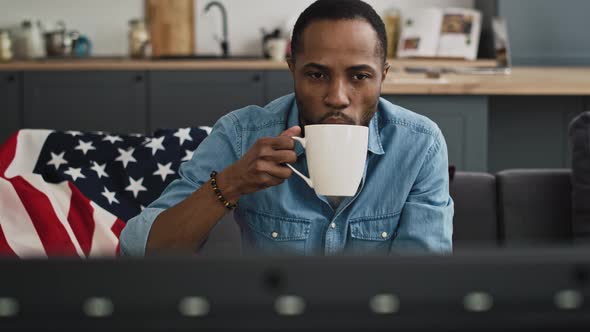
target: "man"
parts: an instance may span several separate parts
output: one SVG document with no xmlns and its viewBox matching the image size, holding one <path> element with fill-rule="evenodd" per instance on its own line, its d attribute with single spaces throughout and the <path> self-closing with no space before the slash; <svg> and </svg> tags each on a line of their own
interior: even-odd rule
<svg viewBox="0 0 590 332">
<path fill-rule="evenodd" d="M 222 117 L 196 151 L 192 160 L 183 164 L 179 171 L 180 178 L 172 183 L 161 196 L 139 215 L 128 222 L 121 236 L 122 254 L 138 255 L 165 250 L 196 252 L 204 242 L 213 226 L 237 203 L 234 216 L 241 229 L 242 245 L 244 253 L 323 255 L 346 254 L 383 254 L 402 251 L 450 252 L 451 248 L 453 204 L 448 192 L 448 165 L 446 144 L 438 127 L 428 119 L 380 99 L 380 89 L 390 67 L 386 62 L 386 36 L 383 22 L 370 5 L 358 0 L 318 0 L 302 13 L 294 27 L 292 39 L 292 57 L 287 61 L 294 81 L 295 93 L 275 100 L 265 107 L 250 106 Z M 306 158 L 300 145 L 295 145 L 291 136 L 304 135 L 301 128 L 310 124 L 350 124 L 370 127 L 365 174 L 355 197 L 320 197 L 284 164 L 292 164 L 298 169 L 306 170 Z"/>
</svg>

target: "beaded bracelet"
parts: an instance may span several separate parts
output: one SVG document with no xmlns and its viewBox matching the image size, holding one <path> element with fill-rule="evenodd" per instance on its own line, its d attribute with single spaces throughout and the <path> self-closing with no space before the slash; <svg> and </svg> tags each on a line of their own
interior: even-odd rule
<svg viewBox="0 0 590 332">
<path fill-rule="evenodd" d="M 210 176 L 211 180 L 211 185 L 218 199 L 227 209 L 231 210 L 236 208 L 238 204 L 233 204 L 228 201 L 225 199 L 217 185 L 217 179 L 216 181 L 217 172 L 213 170 Z"/>
</svg>

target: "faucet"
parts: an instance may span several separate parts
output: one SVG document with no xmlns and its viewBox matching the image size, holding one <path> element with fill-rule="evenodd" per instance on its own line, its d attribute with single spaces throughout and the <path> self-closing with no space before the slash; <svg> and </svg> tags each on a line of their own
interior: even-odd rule
<svg viewBox="0 0 590 332">
<path fill-rule="evenodd" d="M 207 13 L 212 7 L 217 6 L 221 13 L 222 17 L 223 39 L 216 38 L 220 43 L 222 51 L 223 57 L 229 57 L 229 47 L 228 34 L 227 27 L 228 29 L 227 19 L 227 15 L 225 7 L 220 2 L 216 1 L 210 1 L 206 6 L 203 13 Z"/>
</svg>

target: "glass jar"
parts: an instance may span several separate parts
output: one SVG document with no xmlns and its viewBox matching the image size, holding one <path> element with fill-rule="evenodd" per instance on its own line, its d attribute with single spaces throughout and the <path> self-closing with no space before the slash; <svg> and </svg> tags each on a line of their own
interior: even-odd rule
<svg viewBox="0 0 590 332">
<path fill-rule="evenodd" d="M 0 30 L 0 61 L 9 61 L 13 59 L 12 44 L 12 40 L 10 35 L 8 31 L 4 30 Z"/>
<path fill-rule="evenodd" d="M 134 19 L 129 22 L 129 32 L 128 36 L 129 48 L 129 54 L 131 58 L 144 58 L 149 56 L 149 34 L 146 25 L 145 21 L 138 19 Z"/>
</svg>

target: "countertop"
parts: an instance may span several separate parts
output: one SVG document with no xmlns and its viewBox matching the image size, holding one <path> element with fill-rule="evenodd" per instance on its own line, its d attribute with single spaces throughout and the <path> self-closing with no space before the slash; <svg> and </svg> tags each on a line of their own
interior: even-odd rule
<svg viewBox="0 0 590 332">
<path fill-rule="evenodd" d="M 392 68 L 382 88 L 382 94 L 423 94 L 446 95 L 590 95 L 590 67 L 514 67 L 510 75 L 460 74 L 443 74 L 437 78 L 427 78 L 425 74 L 409 74 L 405 72 L 404 67 L 483 67 L 496 65 L 493 60 L 464 61 L 450 60 L 406 60 L 390 59 Z M 231 59 L 216 60 L 212 59 L 186 60 L 134 60 L 121 58 L 99 59 L 79 59 L 75 60 L 59 59 L 28 61 L 17 61 L 6 63 L 0 63 L 0 71 L 81 71 L 112 70 L 271 70 L 287 70 L 287 63 L 252 59 L 243 60 Z"/>
</svg>

